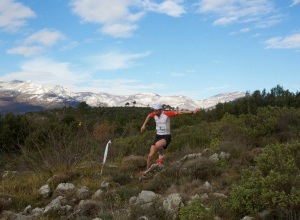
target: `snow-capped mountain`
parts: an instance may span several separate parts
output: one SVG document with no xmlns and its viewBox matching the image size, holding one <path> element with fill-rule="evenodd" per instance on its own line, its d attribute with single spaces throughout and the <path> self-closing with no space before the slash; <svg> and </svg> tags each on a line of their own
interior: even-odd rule
<svg viewBox="0 0 300 220">
<path fill-rule="evenodd" d="M 0 81 L 0 113 L 13 112 L 18 113 L 22 113 L 30 111 L 37 111 L 45 109 L 56 108 L 67 106 L 76 106 L 81 102 L 86 102 L 90 107 L 107 106 L 111 107 L 114 106 L 128 106 L 145 107 L 152 106 L 154 102 L 158 102 L 181 109 L 193 109 L 197 108 L 206 109 L 213 108 L 218 103 L 222 103 L 235 100 L 236 99 L 245 96 L 245 92 L 233 92 L 216 95 L 204 100 L 194 100 L 185 96 L 162 96 L 152 93 L 142 93 L 126 96 L 103 93 L 81 92 L 73 92 L 68 89 L 58 85 L 52 86 L 45 86 L 36 84 L 30 81 L 20 81 L 17 80 L 8 82 Z"/>
</svg>

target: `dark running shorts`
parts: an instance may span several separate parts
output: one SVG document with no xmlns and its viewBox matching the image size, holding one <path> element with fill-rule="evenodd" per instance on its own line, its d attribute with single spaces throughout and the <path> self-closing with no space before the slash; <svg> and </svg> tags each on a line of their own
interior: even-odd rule
<svg viewBox="0 0 300 220">
<path fill-rule="evenodd" d="M 155 145 L 157 141 L 162 140 L 160 139 L 165 139 L 166 143 L 166 146 L 162 147 L 165 149 L 167 148 L 171 141 L 171 135 L 156 135 L 154 141 L 153 140 L 153 145 Z"/>
</svg>

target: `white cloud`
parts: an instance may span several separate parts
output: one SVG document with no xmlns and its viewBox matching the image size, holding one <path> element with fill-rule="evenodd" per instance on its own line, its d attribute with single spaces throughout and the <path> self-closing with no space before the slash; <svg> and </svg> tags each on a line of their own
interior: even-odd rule
<svg viewBox="0 0 300 220">
<path fill-rule="evenodd" d="M 138 7 L 137 1 L 121 0 L 109 0 L 111 1 L 103 0 L 72 0 L 71 5 L 73 13 L 77 15 L 81 18 L 83 22 L 97 23 L 105 26 L 101 29 L 103 33 L 117 37 L 126 37 L 131 35 L 132 31 L 136 29 L 136 26 L 131 23 L 138 21 L 144 14 L 144 13 L 140 11 L 136 13 L 131 13 L 130 10 L 131 7 Z M 116 27 L 122 27 L 118 32 L 116 29 Z"/>
<path fill-rule="evenodd" d="M 95 68 L 93 69 L 102 70 L 109 70 L 124 69 L 132 67 L 132 66 L 136 65 L 136 60 L 145 57 L 149 55 L 150 53 L 135 54 L 131 53 L 110 52 L 108 52 L 108 53 L 100 55 L 93 56 L 88 58 L 87 61 L 88 62 Z"/>
<path fill-rule="evenodd" d="M 16 31 L 21 27 L 25 25 L 26 25 L 26 19 L 32 18 L 35 17 L 35 13 L 29 8 L 25 6 L 21 3 L 16 2 L 13 0 L 1 0 L 0 3 L 0 28 L 7 31 Z"/>
<path fill-rule="evenodd" d="M 159 4 L 153 3 L 148 5 L 148 9 L 152 11 L 154 11 L 160 13 L 166 14 L 170 16 L 176 17 L 180 17 L 182 14 L 186 13 L 183 7 L 179 3 L 182 1 L 170 0 L 166 0 Z"/>
<path fill-rule="evenodd" d="M 188 75 L 184 73 L 173 72 L 173 73 L 168 74 L 172 77 L 182 77 Z"/>
<path fill-rule="evenodd" d="M 78 46 L 80 44 L 76 41 L 72 41 L 68 42 L 68 43 L 61 46 L 61 51 L 71 50 L 72 49 Z"/>
<path fill-rule="evenodd" d="M 231 86 L 227 84 L 226 84 L 224 85 L 223 85 L 211 87 L 204 88 L 203 90 L 205 93 L 208 92 L 214 91 L 218 91 L 229 88 Z"/>
<path fill-rule="evenodd" d="M 137 80 L 133 79 L 124 79 L 119 78 L 115 79 L 94 79 L 90 81 L 86 81 L 82 86 L 74 88 L 78 91 L 98 92 L 104 92 L 112 94 L 123 95 L 127 94 L 127 93 L 132 90 L 130 88 L 134 86 L 131 86 L 136 84 L 134 83 L 139 83 Z"/>
<path fill-rule="evenodd" d="M 38 31 L 31 35 L 26 39 L 24 43 L 27 45 L 29 44 L 33 44 L 38 43 L 47 46 L 51 46 L 55 44 L 56 44 L 57 41 L 65 38 L 65 36 L 61 33 L 58 31 L 53 31 L 45 29 L 41 29 L 43 30 Z"/>
<path fill-rule="evenodd" d="M 198 13 L 214 14 L 217 18 L 213 23 L 216 25 L 227 25 L 236 22 L 248 22 L 257 20 L 273 11 L 273 7 L 272 3 L 268 0 L 249 0 L 245 1 L 239 0 L 200 0 L 198 6 L 199 6 Z"/>
<path fill-rule="evenodd" d="M 81 87 L 80 90 L 82 91 L 103 92 L 120 95 L 130 95 L 143 92 L 151 92 L 156 91 L 160 89 L 164 89 L 168 86 L 160 83 L 150 83 L 146 82 L 146 84 L 143 84 L 143 82 L 135 79 L 117 78 L 115 79 L 106 80 L 102 79 L 96 79 L 90 82 L 89 86 L 87 87 Z"/>
<path fill-rule="evenodd" d="M 88 80 L 88 75 L 81 73 L 73 72 L 69 63 L 63 62 L 57 62 L 49 59 L 43 58 L 33 59 L 22 63 L 20 67 L 20 71 L 8 74 L 1 76 L 1 79 L 9 81 L 15 79 L 27 81 L 28 80 L 43 84 L 56 84 L 61 85 L 63 81 L 64 86 L 71 86 L 84 80 Z"/>
<path fill-rule="evenodd" d="M 40 46 L 19 46 L 21 47 L 12 48 L 7 50 L 6 52 L 9 54 L 15 54 L 22 55 L 26 57 L 29 57 L 38 55 L 44 51 L 44 48 Z"/>
<path fill-rule="evenodd" d="M 238 17 L 224 17 L 220 18 L 214 21 L 213 24 L 216 25 L 225 25 L 233 23 L 233 22 L 238 20 Z"/>
<path fill-rule="evenodd" d="M 158 83 L 150 83 L 146 82 L 144 85 L 142 81 L 134 79 L 119 78 L 113 79 L 101 79 L 93 78 L 91 81 L 91 77 L 89 74 L 72 70 L 70 63 L 64 62 L 58 62 L 50 59 L 44 58 L 40 58 L 34 59 L 25 62 L 20 65 L 20 71 L 7 74 L 0 77 L 4 81 L 11 81 L 16 79 L 25 81 L 29 80 L 36 83 L 44 85 L 62 85 L 68 88 L 72 91 L 77 92 L 81 92 L 85 91 L 92 92 L 105 92 L 113 94 L 122 95 L 131 95 L 137 93 L 148 91 L 154 91 L 158 89 L 166 88 L 168 86 Z"/>
<path fill-rule="evenodd" d="M 135 29 L 137 29 L 137 27 L 136 25 L 126 24 L 110 24 L 108 25 L 104 25 L 101 30 L 102 33 L 116 37 L 130 37 Z"/>
<path fill-rule="evenodd" d="M 270 39 L 266 41 L 265 42 L 266 48 L 281 49 L 299 49 L 300 47 L 300 33 L 299 33 L 284 37 L 275 37 Z"/>
<path fill-rule="evenodd" d="M 74 14 L 78 15 L 81 18 L 82 22 L 86 22 L 99 24 L 103 26 L 100 30 L 103 34 L 110 35 L 116 37 L 129 37 L 138 27 L 136 23 L 148 12 L 152 12 L 161 13 L 165 14 L 169 16 L 178 17 L 185 12 L 183 8 L 180 4 L 182 0 L 166 0 L 159 4 L 149 0 L 80 0 L 72 0 L 70 5 Z"/>
<path fill-rule="evenodd" d="M 225 63 L 225 61 L 223 60 L 213 60 L 212 62 L 216 64 Z"/>
<path fill-rule="evenodd" d="M 300 0 L 292 0 L 292 5 L 290 6 L 292 6 L 296 5 L 300 3 Z"/>
<path fill-rule="evenodd" d="M 250 31 L 250 28 L 244 28 L 240 30 L 241 33 L 245 33 Z"/>
<path fill-rule="evenodd" d="M 267 28 L 275 25 L 276 24 L 280 23 L 283 19 L 283 16 L 279 14 L 275 15 L 274 15 L 264 19 L 258 22 L 257 21 L 256 27 L 261 28 Z"/>
<path fill-rule="evenodd" d="M 82 21 L 86 22 L 99 23 L 113 23 L 117 21 L 119 21 L 125 18 L 130 15 L 130 11 L 129 13 L 128 8 L 130 5 L 130 1 L 124 0 L 109 0 L 111 1 L 103 0 L 73 0 L 71 3 L 72 8 L 73 12 L 81 17 Z"/>
<path fill-rule="evenodd" d="M 17 54 L 22 55 L 27 57 L 40 55 L 40 54 L 46 50 L 46 48 L 55 44 L 60 40 L 65 39 L 65 36 L 61 33 L 57 31 L 52 31 L 45 29 L 44 29 L 34 33 L 28 37 L 24 40 L 22 45 L 21 46 L 9 49 L 7 51 L 8 54 Z"/>
</svg>

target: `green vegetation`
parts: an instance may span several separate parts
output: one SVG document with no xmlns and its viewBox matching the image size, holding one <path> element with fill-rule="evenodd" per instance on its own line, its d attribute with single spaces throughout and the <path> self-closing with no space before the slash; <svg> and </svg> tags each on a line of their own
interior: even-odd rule
<svg viewBox="0 0 300 220">
<path fill-rule="evenodd" d="M 214 216 L 211 210 L 207 208 L 203 205 L 203 201 L 200 199 L 196 199 L 192 201 L 191 202 L 191 203 L 187 205 L 187 206 L 180 209 L 180 218 L 181 220 L 200 219 L 213 219 L 214 217 Z"/>
<path fill-rule="evenodd" d="M 105 201 L 101 204 L 90 204 L 91 208 L 97 206 L 102 212 L 102 217 L 107 220 L 116 215 L 113 210 L 127 206 L 129 198 L 137 195 L 141 189 L 151 190 L 159 194 L 178 192 L 183 197 L 185 205 L 180 211 L 180 219 L 210 219 L 214 214 L 224 219 L 239 219 L 246 215 L 256 216 L 267 209 L 275 219 L 299 219 L 300 199 L 300 140 L 300 93 L 292 93 L 278 86 L 269 91 L 255 91 L 236 101 L 217 105 L 215 109 L 200 112 L 196 115 L 184 115 L 172 118 L 172 141 L 167 150 L 166 166 L 190 153 L 199 153 L 206 149 L 211 153 L 225 152 L 230 154 L 230 160 L 221 160 L 216 163 L 206 160 L 192 160 L 184 165 L 187 172 L 183 172 L 176 166 L 167 167 L 164 172 L 145 183 L 139 182 L 135 176 L 145 165 L 145 160 L 154 134 L 155 124 L 151 120 L 145 133 L 140 134 L 140 128 L 146 116 L 151 110 L 150 108 L 124 107 L 107 107 L 89 108 L 84 102 L 77 108 L 66 108 L 18 115 L 8 114 L 0 116 L 0 173 L 7 170 L 18 171 L 25 174 L 3 179 L 0 188 L 0 211 L 7 207 L 1 203 L 1 198 L 7 197 L 16 198 L 10 208 L 14 210 L 21 210 L 29 204 L 35 207 L 45 205 L 48 201 L 40 202 L 36 194 L 38 190 L 48 179 L 56 174 L 65 174 L 63 181 L 70 181 L 79 187 L 86 186 L 92 191 L 99 189 L 99 182 L 108 181 L 115 190 L 107 193 Z M 201 185 L 207 181 L 229 197 L 225 199 L 194 200 L 188 204 L 189 197 L 202 192 Z M 105 146 L 108 140 L 112 140 L 107 159 L 107 163 L 116 167 L 114 168 L 104 167 L 104 176 L 99 176 Z M 156 213 L 158 204 L 153 205 L 153 212 L 148 214 L 162 220 L 165 213 Z M 132 208 L 132 219 L 139 216 L 140 210 Z"/>
<path fill-rule="evenodd" d="M 299 219 L 300 215 L 300 162 L 299 164 L 300 158 L 299 152 L 300 148 L 300 142 L 289 144 L 280 144 L 268 145 L 264 150 L 257 158 L 257 167 L 244 170 L 242 177 L 238 184 L 233 187 L 231 202 L 232 208 L 238 213 L 249 213 L 254 214 L 260 211 L 266 210 L 270 210 L 277 216 L 281 218 Z"/>
</svg>

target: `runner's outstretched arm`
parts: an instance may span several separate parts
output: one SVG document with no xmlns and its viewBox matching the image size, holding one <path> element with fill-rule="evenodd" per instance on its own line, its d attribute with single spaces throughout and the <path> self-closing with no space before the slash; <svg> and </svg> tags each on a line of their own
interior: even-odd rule
<svg viewBox="0 0 300 220">
<path fill-rule="evenodd" d="M 145 120 L 141 128 L 141 132 L 143 133 L 147 124 L 150 119 L 150 115 L 149 113 Z"/>
<path fill-rule="evenodd" d="M 200 109 L 195 109 L 194 111 L 184 110 L 180 110 L 179 109 L 178 114 L 195 114 L 200 111 L 198 110 Z"/>
</svg>

